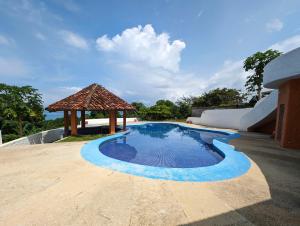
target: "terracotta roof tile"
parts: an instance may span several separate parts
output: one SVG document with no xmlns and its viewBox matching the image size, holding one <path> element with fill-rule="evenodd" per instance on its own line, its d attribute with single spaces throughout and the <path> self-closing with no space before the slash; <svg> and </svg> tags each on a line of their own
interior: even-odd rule
<svg viewBox="0 0 300 226">
<path fill-rule="evenodd" d="M 136 110 L 133 106 L 129 104 L 125 101 L 109 91 L 100 85 L 96 84 L 93 84 L 72 95 L 54 103 L 48 106 L 45 110 L 51 111 L 76 110 L 101 110 L 105 111 L 110 110 Z"/>
</svg>

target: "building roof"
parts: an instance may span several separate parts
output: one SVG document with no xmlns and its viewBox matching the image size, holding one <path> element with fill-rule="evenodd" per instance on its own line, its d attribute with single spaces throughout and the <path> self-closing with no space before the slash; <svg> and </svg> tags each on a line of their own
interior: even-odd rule
<svg viewBox="0 0 300 226">
<path fill-rule="evenodd" d="M 72 110 L 97 110 L 101 111 L 116 110 L 135 110 L 135 108 L 119 97 L 109 91 L 102 86 L 97 84 L 93 84 L 72 95 L 54 103 L 49 106 L 45 109 L 51 112 L 55 111 Z"/>
</svg>

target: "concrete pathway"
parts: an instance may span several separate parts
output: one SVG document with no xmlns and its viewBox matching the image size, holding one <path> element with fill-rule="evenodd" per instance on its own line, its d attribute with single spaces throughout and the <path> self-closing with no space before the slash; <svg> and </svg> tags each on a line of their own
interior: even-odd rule
<svg viewBox="0 0 300 226">
<path fill-rule="evenodd" d="M 193 183 L 155 180 L 133 176 L 105 169 L 92 165 L 81 158 L 80 153 L 83 142 L 48 144 L 6 148 L 0 149 L 0 225 L 156 225 L 274 225 L 300 225 L 300 152 L 280 149 L 269 137 L 252 134 L 245 134 L 239 139 L 231 142 L 253 159 L 252 166 L 248 173 L 238 178 L 226 181 L 209 183 Z"/>
</svg>

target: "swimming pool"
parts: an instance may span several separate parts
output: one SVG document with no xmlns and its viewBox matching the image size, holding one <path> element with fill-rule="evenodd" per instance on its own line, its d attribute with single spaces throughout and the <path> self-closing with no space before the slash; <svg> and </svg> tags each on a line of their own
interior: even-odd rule
<svg viewBox="0 0 300 226">
<path fill-rule="evenodd" d="M 160 123 L 150 123 L 140 126 L 133 126 L 129 128 L 129 133 L 122 137 L 113 139 L 103 143 L 99 148 L 100 152 L 105 155 L 112 158 L 136 164 L 159 167 L 182 168 L 202 167 L 216 164 L 221 161 L 224 157 L 221 152 L 216 149 L 212 144 L 212 140 L 215 138 L 224 138 L 228 136 L 227 134 L 219 132 L 193 130 L 176 124 Z"/>
<path fill-rule="evenodd" d="M 95 165 L 114 170 L 139 176 L 157 179 L 181 181 L 213 181 L 229 179 L 239 176 L 247 172 L 251 165 L 249 160 L 246 155 L 236 150 L 233 146 L 228 144 L 228 140 L 240 137 L 237 133 L 215 130 L 192 128 L 186 124 L 176 123 L 143 123 L 141 124 L 128 126 L 128 131 L 105 137 L 92 141 L 84 145 L 80 153 L 84 159 Z"/>
</svg>

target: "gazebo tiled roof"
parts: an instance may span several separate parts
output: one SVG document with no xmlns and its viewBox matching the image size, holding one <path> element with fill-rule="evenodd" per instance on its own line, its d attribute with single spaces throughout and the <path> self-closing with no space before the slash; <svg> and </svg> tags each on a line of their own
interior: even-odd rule
<svg viewBox="0 0 300 226">
<path fill-rule="evenodd" d="M 119 97 L 109 91 L 100 85 L 96 84 L 93 84 L 72 95 L 54 103 L 49 106 L 45 109 L 51 112 L 55 111 L 74 110 L 97 110 L 101 111 L 118 110 L 135 110 L 135 108 Z"/>
</svg>

